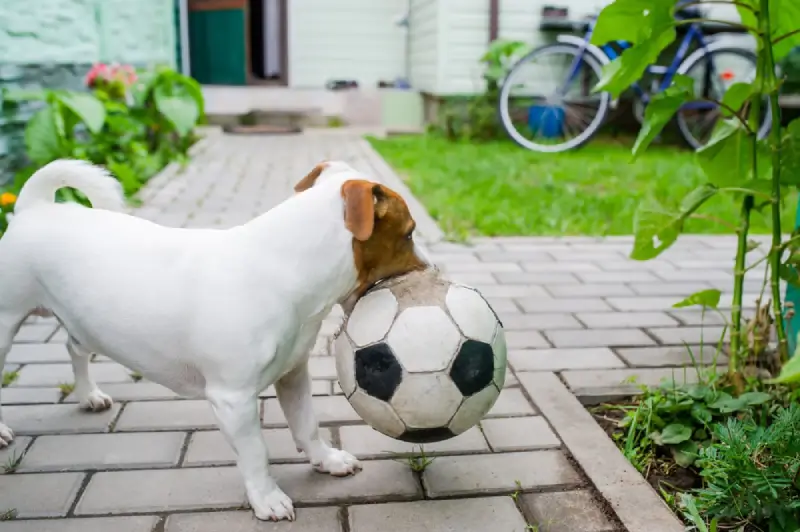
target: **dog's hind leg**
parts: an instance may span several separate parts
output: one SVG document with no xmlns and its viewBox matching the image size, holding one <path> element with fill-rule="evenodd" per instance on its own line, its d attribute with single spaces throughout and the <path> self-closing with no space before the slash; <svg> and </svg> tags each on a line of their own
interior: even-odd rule
<svg viewBox="0 0 800 532">
<path fill-rule="evenodd" d="M 311 379 L 307 360 L 298 366 L 275 383 L 276 394 L 289 426 L 298 449 L 306 454 L 315 470 L 335 476 L 346 476 L 358 472 L 362 467 L 358 460 L 353 456 L 345 451 L 333 448 L 321 438 L 312 400 Z"/>
<path fill-rule="evenodd" d="M 13 339 L 25 318 L 24 314 L 17 313 L 15 314 L 0 308 L 0 374 L 2 374 L 6 358 L 11 348 Z M 12 441 L 14 437 L 14 433 L 3 421 L 1 398 L 0 399 L 0 449 L 7 447 Z"/>
<path fill-rule="evenodd" d="M 72 365 L 75 379 L 74 394 L 79 404 L 80 408 L 95 411 L 100 411 L 105 410 L 111 407 L 113 403 L 111 397 L 102 392 L 92 378 L 89 371 L 90 357 L 91 353 L 85 350 L 74 338 L 70 336 L 67 343 L 67 349 L 70 355 Z"/>
</svg>

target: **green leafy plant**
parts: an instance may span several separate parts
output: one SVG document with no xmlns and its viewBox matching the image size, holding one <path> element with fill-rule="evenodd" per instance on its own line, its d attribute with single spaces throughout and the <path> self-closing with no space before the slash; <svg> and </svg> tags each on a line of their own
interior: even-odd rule
<svg viewBox="0 0 800 532">
<path fill-rule="evenodd" d="M 25 130 L 26 155 L 31 164 L 17 174 L 12 191 L 18 191 L 36 169 L 58 158 L 78 158 L 105 166 L 121 183 L 126 193 L 131 196 L 153 175 L 171 161 L 185 162 L 189 148 L 196 139 L 193 130 L 204 118 L 204 102 L 199 84 L 193 79 L 166 67 L 136 73 L 130 66 L 112 67 L 100 64 L 93 67 L 85 79 L 89 92 L 59 90 L 29 91 L 6 91 L 3 95 L 4 106 L 14 106 L 24 101 L 39 101 L 43 105 L 31 118 Z M 89 203 L 79 192 L 63 188 L 59 193 L 59 199 Z"/>
<path fill-rule="evenodd" d="M 7 371 L 2 373 L 2 387 L 8 387 L 16 381 L 19 376 L 19 369 L 14 371 Z"/>
<path fill-rule="evenodd" d="M 61 395 L 61 399 L 64 399 L 70 395 L 74 391 L 75 385 L 74 383 L 61 383 L 58 385 Z"/>
<path fill-rule="evenodd" d="M 731 418 L 714 426 L 715 443 L 701 450 L 697 461 L 706 485 L 694 493 L 694 502 L 700 515 L 713 515 L 730 522 L 747 522 L 770 532 L 797 532 L 800 528 L 800 438 L 800 406 L 792 404 L 787 408 L 777 408 L 767 426 L 756 421 L 753 416 L 746 416 L 742 419 Z"/>
<path fill-rule="evenodd" d="M 651 198 L 639 205 L 634 223 L 635 239 L 631 257 L 638 260 L 648 260 L 658 256 L 675 243 L 689 218 L 702 216 L 702 207 L 722 194 L 734 195 L 741 205 L 738 225 L 731 228 L 738 236 L 734 265 L 733 301 L 730 319 L 729 377 L 741 394 L 745 388 L 743 369 L 753 358 L 741 312 L 745 274 L 754 267 L 746 265 L 747 255 L 754 250 L 748 239 L 751 215 L 763 212 L 772 224 L 772 241 L 767 257 L 770 312 L 761 317 L 774 329 L 778 340 L 775 353 L 780 362 L 788 361 L 788 347 L 779 279 L 800 285 L 800 274 L 795 270 L 800 261 L 800 234 L 782 241 L 781 214 L 786 188 L 800 185 L 800 153 L 797 146 L 800 139 L 800 120 L 782 128 L 778 98 L 781 82 L 778 78 L 776 66 L 800 40 L 800 7 L 784 0 L 718 0 L 714 4 L 728 3 L 738 11 L 742 22 L 717 21 L 752 34 L 757 44 L 757 72 L 753 82 L 732 84 L 718 103 L 722 117 L 705 146 L 698 150 L 696 157 L 708 180 L 671 207 Z M 637 0 L 616 0 L 601 11 L 592 39 L 595 44 L 623 38 L 635 44 L 606 67 L 595 89 L 618 95 L 641 77 L 646 67 L 655 61 L 660 53 L 675 40 L 677 27 L 698 19 L 680 20 L 674 16 L 678 8 L 706 3 L 663 0 L 645 6 Z M 676 75 L 669 88 L 655 96 L 645 110 L 645 118 L 633 149 L 634 158 L 645 150 L 683 104 L 696 98 L 693 80 Z M 769 139 L 759 140 L 756 133 L 765 111 L 762 104 L 767 101 L 773 118 Z"/>
</svg>

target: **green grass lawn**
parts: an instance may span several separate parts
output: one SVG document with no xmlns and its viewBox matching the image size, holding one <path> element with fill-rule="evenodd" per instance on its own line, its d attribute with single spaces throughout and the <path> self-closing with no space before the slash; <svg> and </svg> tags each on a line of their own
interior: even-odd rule
<svg viewBox="0 0 800 532">
<path fill-rule="evenodd" d="M 694 160 L 694 152 L 676 147 L 652 146 L 636 162 L 631 162 L 630 150 L 634 140 L 595 139 L 579 151 L 559 154 L 537 154 L 518 147 L 509 141 L 500 141 L 486 144 L 456 143 L 431 135 L 368 139 L 375 148 L 394 168 L 448 234 L 455 237 L 471 235 L 632 235 L 634 213 L 640 200 L 650 193 L 666 205 L 677 205 L 684 195 L 706 180 Z M 739 203 L 733 196 L 720 194 L 707 203 L 698 214 L 735 223 Z M 731 228 L 710 219 L 690 219 L 685 230 L 690 233 L 731 233 Z M 793 193 L 786 200 L 783 219 L 783 232 L 792 231 L 797 195 Z M 754 215 L 752 230 L 756 233 L 769 232 L 769 212 Z"/>
</svg>

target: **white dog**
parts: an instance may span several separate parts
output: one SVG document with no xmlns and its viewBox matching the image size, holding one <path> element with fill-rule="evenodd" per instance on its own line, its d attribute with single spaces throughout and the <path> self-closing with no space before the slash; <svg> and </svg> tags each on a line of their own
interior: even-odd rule
<svg viewBox="0 0 800 532">
<path fill-rule="evenodd" d="M 101 353 L 186 397 L 208 398 L 223 434 L 235 450 L 251 507 L 259 519 L 294 519 L 293 504 L 268 474 L 268 451 L 261 432 L 257 394 L 273 383 L 299 451 L 304 452 L 316 470 L 339 476 L 353 474 L 362 467 L 351 454 L 330 447 L 320 436 L 312 405 L 307 358 L 323 319 L 337 302 L 349 306 L 377 280 L 426 266 L 411 239 L 415 224 L 403 199 L 396 192 L 369 180 L 344 163 L 321 163 L 294 188 L 298 193 L 251 222 L 228 230 L 167 228 L 117 211 L 124 205 L 120 184 L 98 167 L 80 161 L 60 160 L 45 166 L 32 176 L 19 194 L 13 219 L 0 245 L 0 368 L 23 321 L 34 308 L 48 308 L 69 332 L 68 348 L 75 376 L 75 394 L 82 408 L 97 410 L 109 408 L 113 401 L 96 386 L 89 374 L 89 354 Z M 94 208 L 53 202 L 56 190 L 67 185 L 86 194 Z M 0 416 L 0 448 L 10 444 L 14 434 Z"/>
</svg>

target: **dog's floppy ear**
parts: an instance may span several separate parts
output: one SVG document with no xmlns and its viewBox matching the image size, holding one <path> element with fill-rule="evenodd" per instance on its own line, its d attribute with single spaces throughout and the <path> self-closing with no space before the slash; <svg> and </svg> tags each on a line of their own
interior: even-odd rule
<svg viewBox="0 0 800 532">
<path fill-rule="evenodd" d="M 349 180 L 342 185 L 341 192 L 345 205 L 345 225 L 358 241 L 365 241 L 369 239 L 374 230 L 376 214 L 380 219 L 386 212 L 382 205 L 383 192 L 377 184 L 362 180 Z"/>
<path fill-rule="evenodd" d="M 311 171 L 294 186 L 295 193 L 298 193 L 311 188 L 324 170 L 328 167 L 328 163 L 324 162 L 321 162 L 314 167 Z"/>
</svg>

